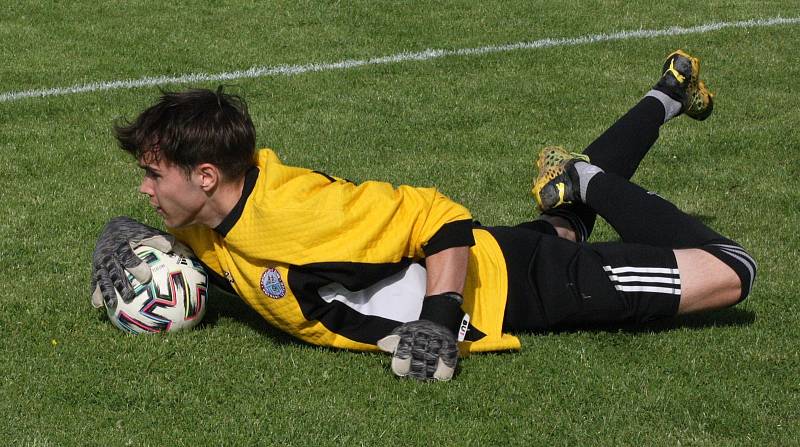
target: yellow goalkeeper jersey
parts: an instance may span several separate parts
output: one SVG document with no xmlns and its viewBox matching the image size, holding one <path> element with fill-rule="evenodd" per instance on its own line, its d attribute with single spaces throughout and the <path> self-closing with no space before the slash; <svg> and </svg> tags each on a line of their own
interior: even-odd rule
<svg viewBox="0 0 800 447">
<path fill-rule="evenodd" d="M 471 318 L 465 341 L 458 343 L 461 352 L 519 349 L 519 339 L 501 331 L 508 287 L 505 261 L 499 246 L 488 231 L 474 227 L 469 211 L 432 188 L 394 187 L 388 183 L 371 181 L 357 184 L 316 171 L 283 165 L 272 150 L 263 149 L 257 152 L 257 166 L 246 175 L 243 195 L 236 207 L 216 229 L 198 225 L 171 230 L 179 240 L 190 246 L 204 264 L 226 280 L 240 297 L 272 325 L 304 341 L 319 345 L 358 350 L 377 350 L 376 342 L 402 323 L 418 319 L 426 289 L 425 256 L 450 247 L 471 245 L 463 309 Z"/>
</svg>

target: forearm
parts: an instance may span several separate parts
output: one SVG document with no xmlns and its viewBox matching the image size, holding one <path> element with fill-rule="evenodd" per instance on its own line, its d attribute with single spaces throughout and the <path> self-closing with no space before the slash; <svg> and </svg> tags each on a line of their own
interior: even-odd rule
<svg viewBox="0 0 800 447">
<path fill-rule="evenodd" d="M 429 296 L 449 292 L 463 293 L 466 277 L 470 247 L 465 246 L 461 247 L 454 247 L 443 250 L 425 258 L 427 274 L 427 280 L 426 295 Z"/>
<path fill-rule="evenodd" d="M 379 340 L 377 344 L 380 349 L 392 354 L 391 368 L 395 375 L 402 377 L 408 376 L 421 380 L 448 380 L 452 378 L 458 361 L 458 335 L 460 326 L 464 320 L 464 313 L 460 307 L 463 299 L 447 292 L 463 293 L 469 257 L 469 246 L 456 246 L 439 251 L 426 257 L 427 283 L 426 294 L 419 320 L 407 322 L 399 326 L 389 335 Z"/>
</svg>

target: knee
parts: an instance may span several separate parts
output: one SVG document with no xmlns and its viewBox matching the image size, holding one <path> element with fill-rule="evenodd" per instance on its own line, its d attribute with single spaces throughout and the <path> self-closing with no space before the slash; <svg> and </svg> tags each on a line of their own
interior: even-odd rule
<svg viewBox="0 0 800 447">
<path fill-rule="evenodd" d="M 738 293 L 732 294 L 729 305 L 735 305 L 745 300 L 750 295 L 757 272 L 757 264 L 752 256 L 739 245 L 731 241 L 726 240 L 725 243 L 719 243 L 709 244 L 700 248 L 712 255 L 732 269 L 738 280 Z"/>
<path fill-rule="evenodd" d="M 752 286 L 752 278 L 755 274 L 743 266 L 732 265 L 731 257 L 726 255 L 716 248 L 708 249 L 702 246 L 702 249 L 684 249 L 675 251 L 681 282 L 681 296 L 678 308 L 678 312 L 682 314 L 720 309 L 732 306 L 743 300 L 749 292 Z"/>
</svg>

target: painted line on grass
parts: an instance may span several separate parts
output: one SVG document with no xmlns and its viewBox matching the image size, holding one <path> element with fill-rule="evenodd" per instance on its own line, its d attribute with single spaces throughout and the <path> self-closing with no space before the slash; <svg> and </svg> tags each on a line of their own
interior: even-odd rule
<svg viewBox="0 0 800 447">
<path fill-rule="evenodd" d="M 471 56 L 520 50 L 565 46 L 572 46 L 611 41 L 706 33 L 728 28 L 750 28 L 800 24 L 800 17 L 789 18 L 775 17 L 764 19 L 755 19 L 732 22 L 717 22 L 690 27 L 672 27 L 654 30 L 638 30 L 624 31 L 608 34 L 596 34 L 570 38 L 547 38 L 534 41 L 513 43 L 503 45 L 449 50 L 443 49 L 429 49 L 419 52 L 404 52 L 393 55 L 368 59 L 351 59 L 330 63 L 314 63 L 303 65 L 286 65 L 253 67 L 246 70 L 209 74 L 200 73 L 171 76 L 145 77 L 136 79 L 95 82 L 64 87 L 0 93 L 0 102 L 7 102 L 27 98 L 55 96 L 120 89 L 130 89 L 168 84 L 182 84 L 215 81 L 226 81 L 273 76 L 289 76 L 317 72 L 350 69 L 364 66 L 390 64 L 413 61 L 423 61 L 454 56 Z"/>
</svg>

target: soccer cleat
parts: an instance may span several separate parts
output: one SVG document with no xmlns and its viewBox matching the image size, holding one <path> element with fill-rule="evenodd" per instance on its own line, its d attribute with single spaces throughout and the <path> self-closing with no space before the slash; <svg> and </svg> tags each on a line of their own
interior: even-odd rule
<svg viewBox="0 0 800 447">
<path fill-rule="evenodd" d="M 536 163 L 539 172 L 531 191 L 540 210 L 545 211 L 575 201 L 580 201 L 580 186 L 578 174 L 573 165 L 579 161 L 589 162 L 588 156 L 581 154 L 571 153 L 558 146 L 551 146 L 542 149 Z"/>
<path fill-rule="evenodd" d="M 702 121 L 710 115 L 713 109 L 713 95 L 699 76 L 700 64 L 699 59 L 695 58 L 681 50 L 676 50 L 668 56 L 664 64 L 661 77 L 653 88 L 664 93 L 682 104 L 682 112 L 694 119 Z"/>
</svg>

